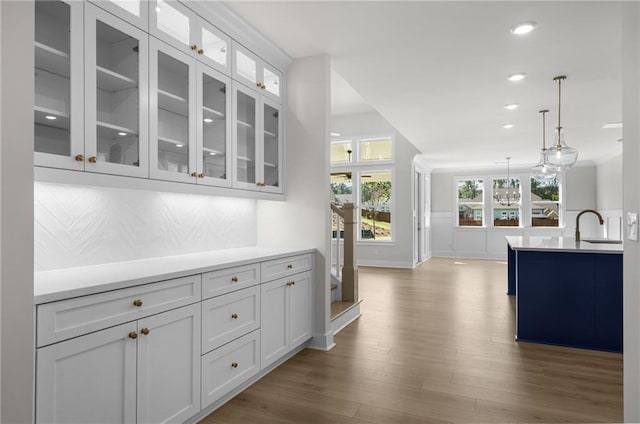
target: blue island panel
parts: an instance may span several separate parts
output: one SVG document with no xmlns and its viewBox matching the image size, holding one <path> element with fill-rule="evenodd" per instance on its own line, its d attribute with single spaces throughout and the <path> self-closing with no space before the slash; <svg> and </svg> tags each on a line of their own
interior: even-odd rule
<svg viewBox="0 0 640 424">
<path fill-rule="evenodd" d="M 517 251 L 516 301 L 517 325 L 517 340 L 586 348 L 615 351 L 622 351 L 622 255 L 605 254 L 529 251 Z"/>
</svg>

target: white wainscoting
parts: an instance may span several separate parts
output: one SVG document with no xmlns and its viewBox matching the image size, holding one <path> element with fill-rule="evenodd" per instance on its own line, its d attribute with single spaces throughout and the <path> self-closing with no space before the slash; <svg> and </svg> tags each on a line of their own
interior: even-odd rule
<svg viewBox="0 0 640 424">
<path fill-rule="evenodd" d="M 257 233 L 256 200 L 186 194 L 39 183 L 35 183 L 34 222 L 34 263 L 36 271 L 83 266 L 104 263 L 184 254 L 202 251 L 251 246 L 256 244 Z"/>
<path fill-rule="evenodd" d="M 575 219 L 580 211 L 565 211 L 565 228 L 536 228 L 532 227 L 518 228 L 463 228 L 454 226 L 455 215 L 448 212 L 433 212 L 431 217 L 432 255 L 438 257 L 486 258 L 495 259 L 506 259 L 506 245 L 505 236 L 564 236 L 573 237 L 575 233 Z M 605 224 L 600 226 L 594 214 L 584 214 L 580 220 L 581 238 L 601 238 L 620 239 L 622 210 L 605 210 L 600 212 L 605 220 Z"/>
</svg>

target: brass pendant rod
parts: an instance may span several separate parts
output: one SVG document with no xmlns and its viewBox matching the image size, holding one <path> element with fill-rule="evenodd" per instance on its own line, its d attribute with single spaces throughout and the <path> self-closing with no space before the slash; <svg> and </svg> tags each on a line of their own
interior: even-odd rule
<svg viewBox="0 0 640 424">
<path fill-rule="evenodd" d="M 546 150 L 546 138 L 545 134 L 546 126 L 546 113 L 548 113 L 550 111 L 545 109 L 546 110 L 541 110 L 538 112 L 542 114 L 543 122 L 543 130 L 542 134 L 543 146 L 543 151 Z"/>
<path fill-rule="evenodd" d="M 558 82 L 558 124 L 557 128 L 558 132 L 558 138 L 557 147 L 560 148 L 561 146 L 560 132 L 562 128 L 561 125 L 561 84 L 562 80 L 566 79 L 566 76 L 556 76 L 553 80 Z"/>
</svg>

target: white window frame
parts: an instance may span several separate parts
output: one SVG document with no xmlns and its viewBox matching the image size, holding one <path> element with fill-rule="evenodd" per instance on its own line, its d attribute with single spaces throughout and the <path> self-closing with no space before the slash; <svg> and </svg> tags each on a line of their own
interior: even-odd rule
<svg viewBox="0 0 640 424">
<path fill-rule="evenodd" d="M 487 176 L 479 175 L 475 176 L 454 176 L 453 193 L 455 220 L 455 227 L 464 229 L 475 228 L 487 228 L 487 210 L 486 206 L 487 188 Z M 482 191 L 483 189 L 482 201 L 477 203 L 482 204 L 482 213 L 483 221 L 481 226 L 466 226 L 460 225 L 459 216 L 459 208 L 458 187 L 460 182 L 468 180 L 482 180 Z"/>
<path fill-rule="evenodd" d="M 395 243 L 395 197 L 396 193 L 395 188 L 395 169 L 387 166 L 364 166 L 357 170 L 357 183 L 354 191 L 357 193 L 356 203 L 357 209 L 357 240 L 359 244 L 366 244 Z M 362 225 L 362 211 L 361 188 L 361 178 L 363 174 L 382 173 L 386 173 L 387 171 L 391 177 L 391 196 L 389 204 L 389 211 L 391 216 L 391 220 L 390 224 L 391 228 L 391 240 L 380 240 L 362 239 L 361 227 Z"/>
</svg>

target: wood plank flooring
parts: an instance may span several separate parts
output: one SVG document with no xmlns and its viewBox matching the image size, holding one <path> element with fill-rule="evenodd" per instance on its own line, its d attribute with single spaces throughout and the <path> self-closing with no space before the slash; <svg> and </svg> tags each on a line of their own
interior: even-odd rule
<svg viewBox="0 0 640 424">
<path fill-rule="evenodd" d="M 498 261 L 434 258 L 414 270 L 359 268 L 362 317 L 339 333 L 335 339 L 337 346 L 329 352 L 304 350 L 206 418 L 203 423 L 364 423 L 525 422 L 619 422 L 623 420 L 622 355 L 609 353 L 534 344 L 514 341 L 515 299 L 506 295 L 506 263 Z"/>
</svg>

